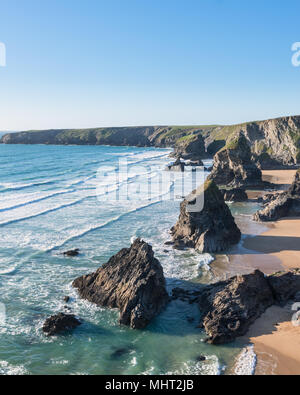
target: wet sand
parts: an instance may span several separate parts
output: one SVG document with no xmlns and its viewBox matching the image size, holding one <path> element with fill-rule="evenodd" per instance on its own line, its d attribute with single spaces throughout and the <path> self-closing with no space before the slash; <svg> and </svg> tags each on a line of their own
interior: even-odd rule
<svg viewBox="0 0 300 395">
<path fill-rule="evenodd" d="M 279 375 L 300 375 L 300 326 L 296 327 L 290 322 L 294 313 L 291 304 L 283 308 L 274 306 L 267 310 L 251 327 L 247 335 L 242 339 L 247 343 L 252 343 L 257 357 L 256 375 L 270 374 Z M 259 235 L 243 228 L 244 238 L 238 252 L 229 256 L 230 264 L 234 267 L 246 267 L 249 273 L 249 268 L 258 269 L 269 275 L 279 270 L 287 270 L 293 268 L 300 268 L 300 218 L 288 218 L 265 225 L 266 229 Z M 263 171 L 264 180 L 281 185 L 277 190 L 287 189 L 294 179 L 295 170 L 282 170 L 278 171 Z"/>
</svg>

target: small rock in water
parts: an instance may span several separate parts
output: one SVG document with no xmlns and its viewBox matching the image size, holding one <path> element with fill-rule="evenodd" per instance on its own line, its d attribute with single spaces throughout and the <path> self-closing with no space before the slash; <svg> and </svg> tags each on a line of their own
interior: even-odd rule
<svg viewBox="0 0 300 395">
<path fill-rule="evenodd" d="M 59 313 L 59 314 L 49 317 L 45 322 L 42 328 L 43 332 L 47 334 L 47 336 L 54 336 L 63 332 L 68 331 L 74 329 L 78 326 L 82 324 L 81 323 L 74 315 L 70 315 L 63 313 Z"/>
<path fill-rule="evenodd" d="M 79 255 L 79 251 L 81 250 L 78 249 L 73 249 L 75 250 L 70 250 L 63 253 L 63 255 L 70 257 L 74 257 Z"/>
<path fill-rule="evenodd" d="M 168 241 L 164 243 L 165 245 L 169 246 L 170 245 L 174 245 L 174 242 L 172 241 Z"/>
<path fill-rule="evenodd" d="M 70 301 L 70 297 L 69 296 L 65 296 L 64 298 L 64 302 L 67 303 Z"/>
<path fill-rule="evenodd" d="M 128 348 L 121 348 L 119 349 L 118 349 L 111 354 L 111 358 L 113 359 L 117 359 L 121 357 L 126 354 L 128 354 L 131 350 Z"/>
<path fill-rule="evenodd" d="M 202 362 L 206 361 L 206 357 L 201 355 L 197 357 L 196 360 L 198 362 Z"/>
<path fill-rule="evenodd" d="M 194 317 L 189 317 L 191 316 L 187 317 L 187 321 L 190 323 L 192 323 L 196 320 L 195 319 Z"/>
</svg>

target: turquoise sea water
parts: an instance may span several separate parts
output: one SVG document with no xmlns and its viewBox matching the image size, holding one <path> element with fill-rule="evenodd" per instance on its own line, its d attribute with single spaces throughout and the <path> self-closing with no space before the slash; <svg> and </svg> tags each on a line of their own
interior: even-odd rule
<svg viewBox="0 0 300 395">
<path fill-rule="evenodd" d="M 118 312 L 100 308 L 79 299 L 71 284 L 76 277 L 94 271 L 122 248 L 129 246 L 133 238 L 140 236 L 152 245 L 156 256 L 163 265 L 169 291 L 176 286 L 189 287 L 193 280 L 199 281 L 207 268 L 203 263 L 209 262 L 210 257 L 192 252 L 178 252 L 163 244 L 170 238 L 169 231 L 178 218 L 180 200 L 163 200 L 167 193 L 176 189 L 176 178 L 158 188 L 156 181 L 169 160 L 169 150 L 120 147 L 76 146 L 26 146 L 0 145 L 0 302 L 6 307 L 6 321 L 0 321 L 0 374 L 219 374 L 230 364 L 241 350 L 235 346 L 215 347 L 203 343 L 205 336 L 197 327 L 200 315 L 196 307 L 180 301 L 171 302 L 167 309 L 144 331 L 135 331 L 118 325 Z M 40 329 L 44 321 L 49 315 L 65 310 L 64 295 L 71 296 L 70 310 L 83 320 L 83 324 L 71 334 L 47 339 Z M 128 160 L 129 173 L 115 178 L 120 158 Z M 70 248 L 80 248 L 82 254 L 77 258 L 65 258 L 61 253 Z M 149 179 L 153 180 L 152 200 L 147 200 L 145 185 L 149 186 Z M 122 198 L 125 186 L 129 192 L 129 201 Z M 200 354 L 208 357 L 206 362 L 196 362 Z M 105 169 L 107 175 L 104 179 L 100 176 Z M 117 201 L 116 192 L 122 197 Z"/>
</svg>

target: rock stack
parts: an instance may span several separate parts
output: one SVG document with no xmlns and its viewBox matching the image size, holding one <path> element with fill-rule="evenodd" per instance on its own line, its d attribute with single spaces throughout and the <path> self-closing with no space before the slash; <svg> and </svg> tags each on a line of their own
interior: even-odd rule
<svg viewBox="0 0 300 395">
<path fill-rule="evenodd" d="M 154 317 L 160 313 L 167 303 L 169 298 L 165 285 L 165 280 L 162 267 L 159 261 L 155 259 L 152 247 L 142 240 L 137 239 L 130 248 L 123 249 L 114 256 L 94 273 L 77 278 L 73 283 L 73 286 L 78 289 L 79 295 L 84 299 L 103 307 L 118 308 L 120 311 L 120 324 L 127 325 L 134 329 L 141 329 L 146 327 Z"/>
<path fill-rule="evenodd" d="M 172 229 L 173 240 L 177 248 L 187 247 L 194 248 L 202 253 L 211 253 L 223 251 L 240 241 L 241 234 L 228 207 L 224 201 L 223 196 L 214 182 L 209 179 L 206 183 L 181 203 L 180 214 L 178 222 Z M 190 205 L 194 205 L 196 201 L 203 201 L 203 210 L 194 212 L 189 210 Z"/>
<path fill-rule="evenodd" d="M 214 181 L 217 185 L 226 186 L 226 188 L 250 188 L 263 186 L 262 175 L 261 171 L 253 160 L 250 148 L 246 139 L 242 133 L 239 136 L 231 141 L 214 156 L 214 166 L 209 178 Z"/>
</svg>

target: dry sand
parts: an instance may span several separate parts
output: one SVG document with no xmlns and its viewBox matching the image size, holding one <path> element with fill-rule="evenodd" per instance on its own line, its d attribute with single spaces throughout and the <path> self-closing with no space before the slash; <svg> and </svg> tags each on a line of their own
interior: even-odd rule
<svg viewBox="0 0 300 395">
<path fill-rule="evenodd" d="M 300 375 L 300 326 L 296 327 L 291 322 L 292 316 L 296 313 L 292 311 L 292 306 L 291 304 L 283 308 L 274 306 L 267 310 L 263 316 L 252 325 L 245 339 L 254 345 L 255 351 L 258 359 L 257 363 L 256 374 L 295 375 Z M 300 268 L 300 218 L 288 218 L 267 225 L 269 229 L 260 235 L 246 238 L 243 243 L 244 253 L 229 256 L 230 260 L 233 265 L 244 264 L 253 268 L 257 268 L 268 274 L 270 274 L 276 271 L 294 268 Z M 280 189 L 286 189 L 292 183 L 295 174 L 295 170 L 282 170 L 278 171 L 263 171 L 264 180 L 283 185 Z"/>
</svg>

